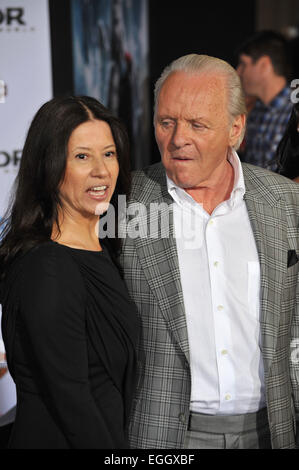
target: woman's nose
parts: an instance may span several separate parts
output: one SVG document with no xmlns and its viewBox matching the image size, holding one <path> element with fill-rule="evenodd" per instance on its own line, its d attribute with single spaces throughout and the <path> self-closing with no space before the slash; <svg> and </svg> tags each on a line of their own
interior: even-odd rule
<svg viewBox="0 0 299 470">
<path fill-rule="evenodd" d="M 97 176 L 104 177 L 110 174 L 109 173 L 109 172 L 106 164 L 103 158 L 99 158 L 94 161 L 93 166 L 91 172 L 92 176 Z"/>
</svg>

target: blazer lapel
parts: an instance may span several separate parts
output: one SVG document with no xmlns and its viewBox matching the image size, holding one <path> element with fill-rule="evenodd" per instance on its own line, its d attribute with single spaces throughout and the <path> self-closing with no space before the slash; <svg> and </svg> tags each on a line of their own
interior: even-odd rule
<svg viewBox="0 0 299 470">
<path fill-rule="evenodd" d="M 160 197 L 150 201 L 146 206 L 147 211 L 142 223 L 146 229 L 146 238 L 139 237 L 136 241 L 136 247 L 138 256 L 146 278 L 157 301 L 170 331 L 189 362 L 189 349 L 187 328 L 178 260 L 176 244 L 173 225 L 172 198 L 168 193 L 166 185 L 162 185 Z"/>
<path fill-rule="evenodd" d="M 255 186 L 252 182 L 246 179 L 246 170 L 244 172 L 246 187 L 245 199 L 258 251 L 261 269 L 261 315 L 260 319 L 262 339 L 262 349 L 266 371 L 269 370 L 276 347 L 280 316 L 281 297 L 284 278 L 287 270 L 287 228 L 285 207 L 283 201 L 272 196 L 270 192 L 261 194 L 259 187 L 260 181 L 257 179 Z"/>
</svg>

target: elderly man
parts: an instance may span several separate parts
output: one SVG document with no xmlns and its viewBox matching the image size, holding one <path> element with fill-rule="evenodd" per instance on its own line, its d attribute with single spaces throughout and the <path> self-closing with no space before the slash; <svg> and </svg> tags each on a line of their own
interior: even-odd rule
<svg viewBox="0 0 299 470">
<path fill-rule="evenodd" d="M 241 163 L 235 150 L 242 140 L 245 128 L 246 110 L 239 77 L 230 65 L 219 59 L 194 54 L 180 58 L 165 69 L 157 83 L 154 121 L 156 139 L 163 161 L 134 174 L 130 204 L 144 214 L 139 219 L 140 236 L 128 235 L 124 241 L 121 260 L 128 289 L 138 308 L 142 326 L 139 344 L 139 375 L 130 428 L 131 447 L 138 448 L 294 448 L 296 444 L 296 417 L 299 413 L 299 300 L 296 291 L 298 280 L 298 259 L 299 193 L 297 184 L 264 169 Z"/>
</svg>

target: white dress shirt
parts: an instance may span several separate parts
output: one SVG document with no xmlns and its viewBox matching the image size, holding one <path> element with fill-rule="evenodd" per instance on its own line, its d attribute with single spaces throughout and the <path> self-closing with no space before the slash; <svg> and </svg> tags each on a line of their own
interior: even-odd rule
<svg viewBox="0 0 299 470">
<path fill-rule="evenodd" d="M 199 413 L 229 415 L 255 412 L 265 406 L 264 379 L 264 371 L 260 345 L 260 268 L 257 250 L 244 199 L 245 189 L 242 167 L 236 151 L 229 154 L 229 160 L 233 167 L 235 175 L 234 184 L 230 199 L 218 205 L 211 215 L 186 192 L 167 178 L 168 190 L 173 199 L 174 224 L 190 348 L 190 362 L 192 383 L 191 394 L 191 410 Z"/>
</svg>

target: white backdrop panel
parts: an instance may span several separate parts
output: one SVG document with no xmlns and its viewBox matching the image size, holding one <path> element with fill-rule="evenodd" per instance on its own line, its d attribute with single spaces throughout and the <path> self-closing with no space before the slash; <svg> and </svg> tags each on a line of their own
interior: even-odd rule
<svg viewBox="0 0 299 470">
<path fill-rule="evenodd" d="M 7 92 L 4 103 L 0 103 L 0 216 L 6 208 L 8 194 L 17 173 L 22 148 L 29 124 L 40 105 L 52 97 L 52 82 L 50 36 L 48 0 L 0 0 L 0 80 L 5 81 Z"/>
<path fill-rule="evenodd" d="M 6 88 L 6 97 L 0 100 L 0 218 L 7 206 L 10 191 L 17 173 L 25 137 L 30 123 L 38 108 L 52 97 L 52 78 L 49 11 L 48 0 L 0 0 L 0 82 L 4 81 Z M 0 416 L 6 413 L 15 403 L 15 389 L 11 378 L 7 372 L 0 380 Z"/>
</svg>

